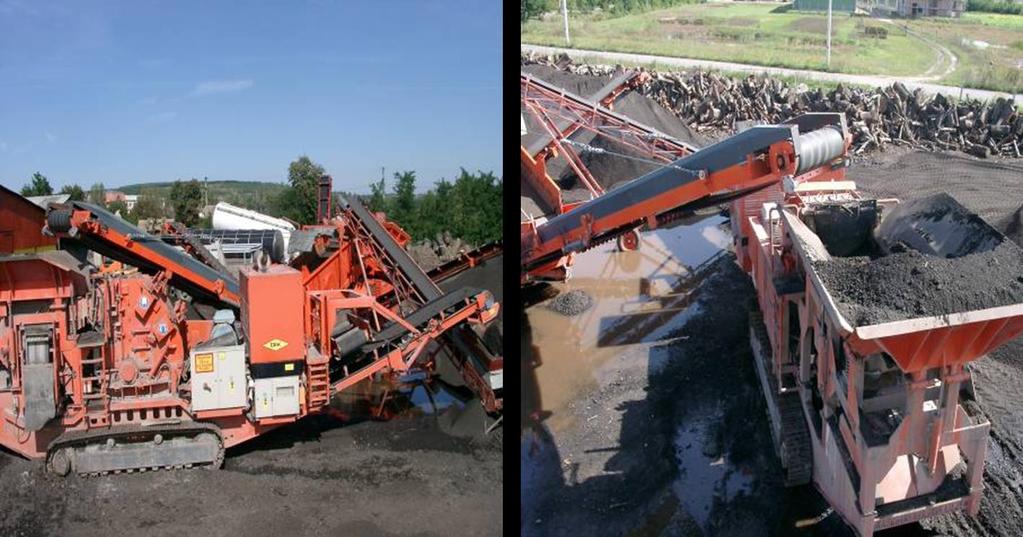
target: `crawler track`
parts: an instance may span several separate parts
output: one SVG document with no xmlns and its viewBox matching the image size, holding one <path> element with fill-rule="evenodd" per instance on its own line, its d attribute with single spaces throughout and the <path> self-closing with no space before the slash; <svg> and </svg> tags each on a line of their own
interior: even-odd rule
<svg viewBox="0 0 1023 537">
<path fill-rule="evenodd" d="M 773 375 L 768 374 L 770 366 L 770 345 L 762 314 L 753 304 L 750 310 L 750 334 L 757 374 L 767 403 L 767 410 L 770 421 L 770 427 L 776 450 L 784 468 L 784 483 L 787 488 L 807 484 L 812 480 L 813 460 L 811 440 L 802 405 L 797 390 L 780 395 Z"/>
<path fill-rule="evenodd" d="M 224 456 L 223 440 L 217 427 L 210 424 L 192 422 L 183 424 L 118 427 L 65 433 L 52 442 L 47 452 L 47 470 L 57 475 L 65 476 L 73 472 L 79 475 L 88 477 L 119 473 L 143 472 L 154 470 L 190 468 L 200 466 L 215 469 L 222 467 Z"/>
</svg>

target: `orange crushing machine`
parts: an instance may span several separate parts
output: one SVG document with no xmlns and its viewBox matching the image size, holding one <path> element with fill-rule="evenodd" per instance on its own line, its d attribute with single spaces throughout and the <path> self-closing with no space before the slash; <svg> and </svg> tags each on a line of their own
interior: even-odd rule
<svg viewBox="0 0 1023 537">
<path fill-rule="evenodd" d="M 314 413 L 327 411 L 332 396 L 363 381 L 431 370 L 440 348 L 449 349 L 455 366 L 492 416 L 501 414 L 503 368 L 499 349 L 489 348 L 478 334 L 497 316 L 499 306 L 488 291 L 468 287 L 444 294 L 403 250 L 409 235 L 379 214 L 370 213 L 357 199 L 347 199 L 337 214 L 321 211 L 321 222 L 303 229 L 313 237 L 309 251 L 287 264 L 273 264 L 264 256 L 234 276 L 199 254 L 203 247 L 191 240 L 184 251 L 144 232 L 96 205 L 80 202 L 49 206 L 44 233 L 60 238 L 58 250 L 0 258 L 0 445 L 29 458 L 43 458 L 55 474 L 99 474 L 222 464 L 225 449 Z"/>
<path fill-rule="evenodd" d="M 752 311 L 750 329 L 758 375 L 766 398 L 773 438 L 789 486 L 812 483 L 841 518 L 861 536 L 954 511 L 977 515 L 983 490 L 982 478 L 990 426 L 975 395 L 969 364 L 1023 333 L 1023 287 L 1012 273 L 1023 258 L 1023 252 L 1011 241 L 946 195 L 906 202 L 873 199 L 858 192 L 853 181 L 791 181 L 751 198 L 733 201 L 731 213 L 736 255 L 741 266 L 750 274 L 757 292 L 757 306 Z M 978 276 L 969 256 L 991 256 L 998 248 L 1005 277 L 992 282 L 992 298 L 978 302 L 964 281 Z M 854 256 L 854 269 L 837 277 L 833 267 Z M 910 305 L 900 305 L 896 295 L 912 285 Z M 928 305 L 927 294 L 937 297 L 940 305 Z M 869 307 L 862 303 L 863 297 L 874 298 Z M 944 276 L 957 283 L 944 285 Z M 878 285 L 880 290 L 862 293 Z"/>
<path fill-rule="evenodd" d="M 977 514 L 983 488 L 982 477 L 989 426 L 975 398 L 968 364 L 1023 332 L 1023 295 L 1018 282 L 1008 281 L 994 293 L 1003 299 L 997 304 L 972 305 L 951 285 L 936 290 L 945 300 L 945 310 L 928 315 L 906 310 L 883 320 L 852 316 L 836 297 L 835 281 L 826 280 L 827 269 L 854 249 L 859 256 L 879 255 L 873 238 L 898 205 L 898 200 L 873 200 L 861 194 L 845 176 L 850 138 L 843 114 L 812 113 L 775 125 L 755 126 L 711 146 L 688 153 L 657 170 L 623 184 L 588 201 L 562 207 L 549 217 L 529 218 L 521 222 L 521 283 L 567 279 L 576 254 L 599 244 L 672 223 L 688 213 L 710 206 L 730 206 L 734 256 L 753 281 L 758 297 L 751 309 L 751 344 L 771 426 L 772 438 L 789 486 L 813 484 L 842 519 L 860 535 L 955 511 Z M 1015 249 L 1008 257 L 1022 259 L 1018 248 L 985 223 L 967 231 L 955 229 L 958 222 L 975 220 L 961 213 L 955 217 L 924 215 L 903 225 L 909 244 L 925 245 L 916 253 L 943 259 L 980 253 L 969 249 L 951 254 L 943 236 L 983 237 L 988 247 Z M 552 97 L 534 98 L 524 81 L 523 104 L 556 112 L 566 100 L 585 101 L 563 91 Z M 535 158 L 524 150 L 523 175 L 555 185 Z M 850 280 L 840 287 L 864 283 Z"/>
</svg>

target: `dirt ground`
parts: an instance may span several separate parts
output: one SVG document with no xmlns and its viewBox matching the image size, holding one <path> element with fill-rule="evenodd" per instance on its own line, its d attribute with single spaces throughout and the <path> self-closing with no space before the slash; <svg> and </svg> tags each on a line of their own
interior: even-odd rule
<svg viewBox="0 0 1023 537">
<path fill-rule="evenodd" d="M 202 469 L 114 475 L 95 478 L 60 478 L 44 473 L 41 463 L 26 460 L 6 452 L 0 453 L 0 535 L 22 537 L 57 535 L 84 536 L 135 535 L 211 535 L 215 536 L 348 535 L 502 535 L 502 456 L 500 446 L 480 444 L 442 432 L 433 416 L 378 422 L 368 422 L 345 426 L 330 417 L 311 417 L 230 451 L 220 472 Z"/>
<path fill-rule="evenodd" d="M 523 535 L 852 535 L 835 515 L 798 530 L 795 523 L 822 514 L 827 505 L 811 487 L 784 489 L 749 348 L 746 308 L 754 289 L 728 253 L 717 254 L 730 239 L 721 236 L 724 218 L 716 217 L 693 225 L 645 233 L 639 252 L 612 252 L 609 246 L 578 255 L 571 281 L 528 289 L 521 341 L 523 351 L 522 426 L 520 441 Z M 1016 340 L 974 363 L 972 370 L 981 404 L 992 425 L 984 479 L 985 489 L 979 516 L 949 515 L 898 528 L 878 535 L 935 535 L 966 536 L 1023 534 L 1023 340 Z M 1023 203 L 1023 163 L 895 149 L 853 161 L 849 174 L 867 194 L 908 199 L 945 191 L 1002 232 L 1012 232 Z M 574 316 L 552 311 L 555 296 L 574 291 L 588 293 L 594 300 L 588 309 Z"/>
</svg>

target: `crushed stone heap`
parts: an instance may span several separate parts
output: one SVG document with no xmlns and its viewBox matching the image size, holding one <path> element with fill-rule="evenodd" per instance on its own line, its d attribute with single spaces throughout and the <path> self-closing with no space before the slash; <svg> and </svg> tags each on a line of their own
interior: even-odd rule
<svg viewBox="0 0 1023 537">
<path fill-rule="evenodd" d="M 828 261 L 817 263 L 815 268 L 843 315 L 857 327 L 918 317 L 927 317 L 1023 303 L 1023 250 L 947 194 L 937 194 L 902 203 L 888 213 L 874 232 L 874 254 L 848 257 L 833 257 Z"/>
</svg>

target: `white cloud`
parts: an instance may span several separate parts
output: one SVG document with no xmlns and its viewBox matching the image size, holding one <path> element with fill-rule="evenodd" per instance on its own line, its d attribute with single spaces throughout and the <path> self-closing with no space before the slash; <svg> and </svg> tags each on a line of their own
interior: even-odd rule
<svg viewBox="0 0 1023 537">
<path fill-rule="evenodd" d="M 148 116 L 147 121 L 151 123 L 165 123 L 171 120 L 176 117 L 176 112 L 163 112 Z"/>
<path fill-rule="evenodd" d="M 207 81 L 197 84 L 190 94 L 193 96 L 199 96 L 223 93 L 231 93 L 243 91 L 253 86 L 253 80 L 219 80 Z"/>
<path fill-rule="evenodd" d="M 44 131 L 44 135 L 47 141 L 52 143 L 52 142 L 56 141 L 57 137 L 49 131 Z"/>
</svg>

